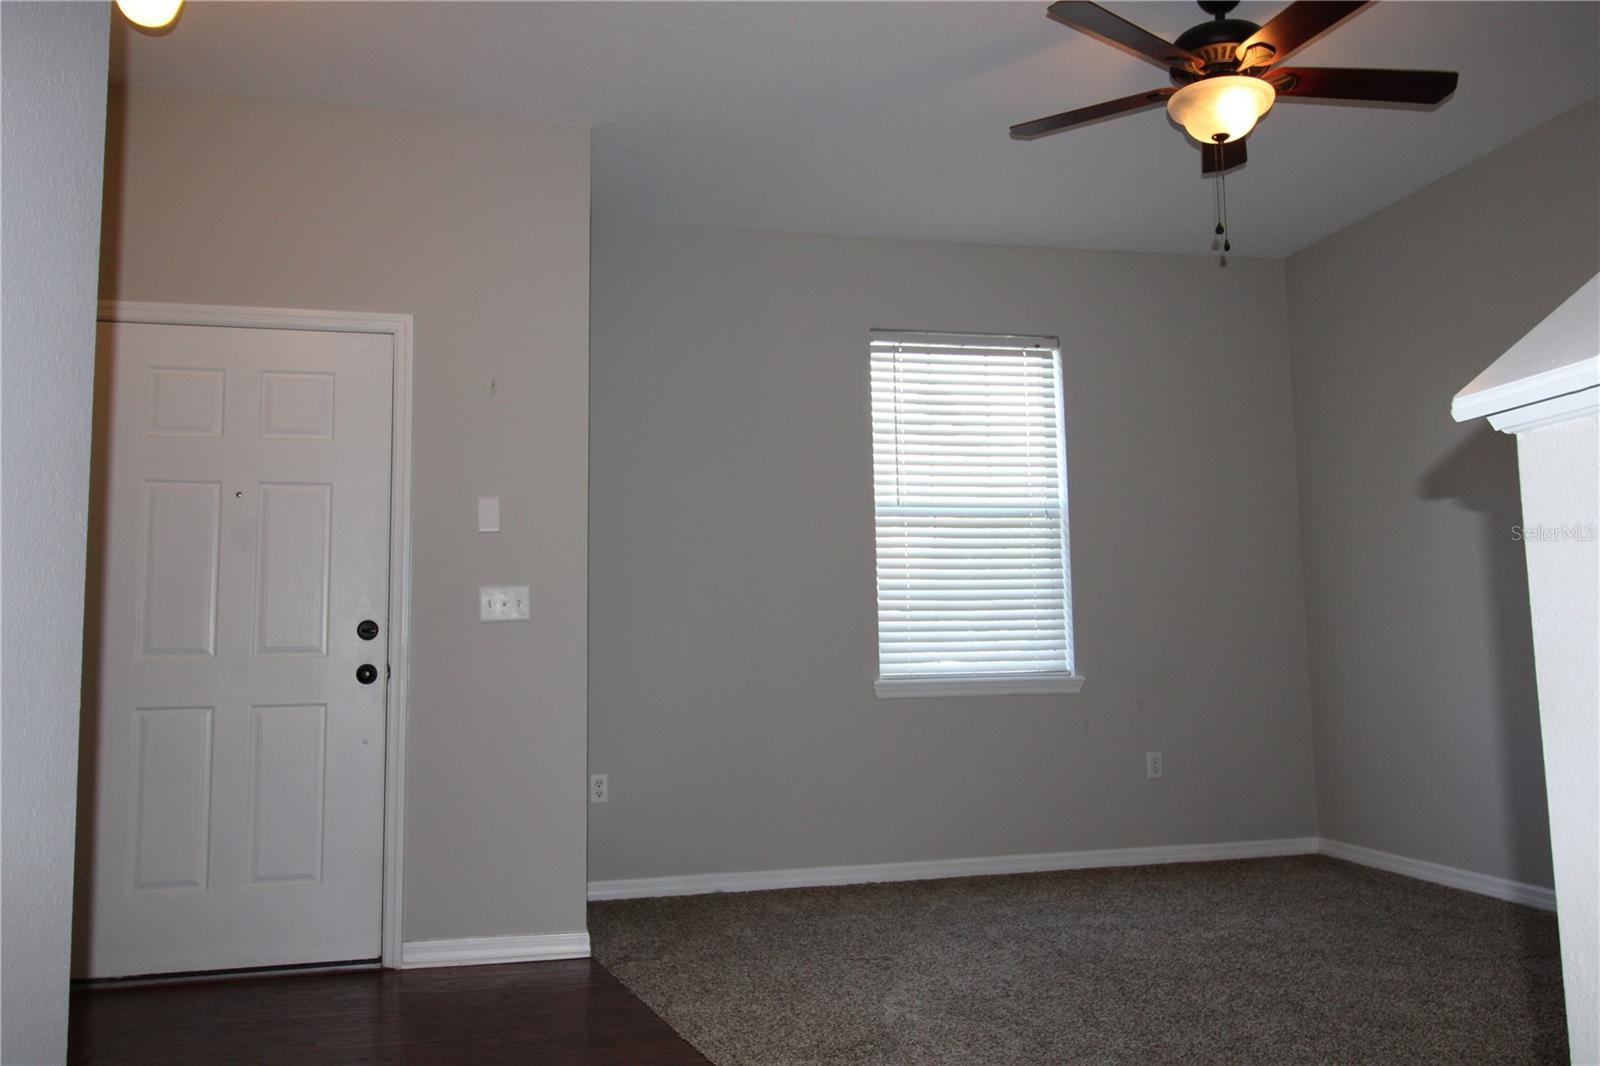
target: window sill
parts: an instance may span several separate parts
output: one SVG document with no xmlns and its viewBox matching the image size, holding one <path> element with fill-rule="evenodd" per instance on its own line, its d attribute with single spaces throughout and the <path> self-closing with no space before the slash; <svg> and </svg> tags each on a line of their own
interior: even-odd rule
<svg viewBox="0 0 1600 1066">
<path fill-rule="evenodd" d="M 880 698 L 941 697 L 948 696 L 1045 694 L 1078 693 L 1086 680 L 1080 675 L 1053 674 L 1049 675 L 966 677 L 880 678 L 873 683 L 876 695 Z"/>
</svg>

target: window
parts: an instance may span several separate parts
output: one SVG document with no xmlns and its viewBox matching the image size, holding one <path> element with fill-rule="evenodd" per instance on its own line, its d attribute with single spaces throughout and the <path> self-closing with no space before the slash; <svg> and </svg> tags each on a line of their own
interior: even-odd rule
<svg viewBox="0 0 1600 1066">
<path fill-rule="evenodd" d="M 1062 397 L 1058 344 L 1054 339 L 876 332 L 870 337 L 879 646 L 879 696 L 1078 691 L 1083 679 L 1074 676 Z"/>
</svg>

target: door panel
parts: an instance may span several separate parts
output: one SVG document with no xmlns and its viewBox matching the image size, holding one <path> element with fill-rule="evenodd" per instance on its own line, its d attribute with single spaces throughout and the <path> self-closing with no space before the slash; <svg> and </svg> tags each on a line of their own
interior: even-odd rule
<svg viewBox="0 0 1600 1066">
<path fill-rule="evenodd" d="M 142 708 L 136 709 L 137 763 L 134 838 L 134 889 L 206 888 L 209 845 L 211 727 L 214 707 Z"/>
<path fill-rule="evenodd" d="M 101 323 L 104 449 L 94 516 L 100 594 L 91 596 L 86 743 L 84 827 L 88 863 L 80 862 L 79 976 L 100 977 L 377 958 L 380 953 L 389 550 L 392 342 L 388 336 L 297 330 Z M 355 627 L 365 617 L 380 620 L 379 638 L 362 642 Z M 356 669 L 367 662 L 378 669 L 374 684 L 358 683 Z"/>
<path fill-rule="evenodd" d="M 320 705 L 251 708 L 254 718 L 251 840 L 252 883 L 320 880 L 323 843 L 324 758 L 326 706 Z"/>
<path fill-rule="evenodd" d="M 257 606 L 256 651 L 258 655 L 325 655 L 332 515 L 332 485 L 325 484 L 258 484 L 258 567 L 254 593 Z"/>
<path fill-rule="evenodd" d="M 143 604 L 141 650 L 145 656 L 180 655 L 212 655 L 214 650 L 221 488 L 219 482 L 145 481 L 144 485 L 145 537 L 141 557 Z"/>
</svg>

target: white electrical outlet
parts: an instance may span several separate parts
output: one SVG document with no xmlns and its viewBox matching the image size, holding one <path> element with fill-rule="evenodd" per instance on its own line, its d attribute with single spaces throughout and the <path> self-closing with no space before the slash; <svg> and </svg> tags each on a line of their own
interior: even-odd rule
<svg viewBox="0 0 1600 1066">
<path fill-rule="evenodd" d="M 479 591 L 480 597 L 480 622 L 490 622 L 528 621 L 530 617 L 530 598 L 528 586 L 481 586 Z"/>
<path fill-rule="evenodd" d="M 1146 763 L 1147 779 L 1159 779 L 1163 777 L 1162 754 L 1158 751 L 1146 752 Z"/>
<path fill-rule="evenodd" d="M 608 777 L 604 774 L 594 774 L 590 776 L 589 799 L 592 804 L 599 804 L 608 802 Z"/>
</svg>

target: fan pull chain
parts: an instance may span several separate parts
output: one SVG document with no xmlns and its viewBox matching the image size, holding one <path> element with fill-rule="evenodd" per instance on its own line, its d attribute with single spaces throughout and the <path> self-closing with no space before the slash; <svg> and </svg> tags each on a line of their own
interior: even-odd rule
<svg viewBox="0 0 1600 1066">
<path fill-rule="evenodd" d="M 1214 155 L 1216 176 L 1214 191 L 1214 201 L 1217 217 L 1215 233 L 1222 238 L 1221 254 L 1219 252 L 1219 265 L 1226 265 L 1226 254 L 1231 251 L 1231 243 L 1227 231 L 1227 205 L 1225 179 L 1224 134 L 1218 134 L 1214 141 Z"/>
<path fill-rule="evenodd" d="M 1218 180 L 1214 180 L 1213 187 L 1214 212 L 1216 219 L 1215 234 L 1220 237 L 1225 232 L 1222 220 L 1222 207 L 1219 189 L 1220 185 L 1220 169 L 1221 165 L 1220 146 L 1215 146 L 1213 150 L 1214 160 L 1214 168 L 1218 173 Z"/>
<path fill-rule="evenodd" d="M 1218 185 L 1221 203 L 1221 212 L 1223 232 L 1223 253 L 1231 252 L 1231 241 L 1228 236 L 1228 212 L 1225 179 L 1225 175 L 1219 175 Z"/>
</svg>

